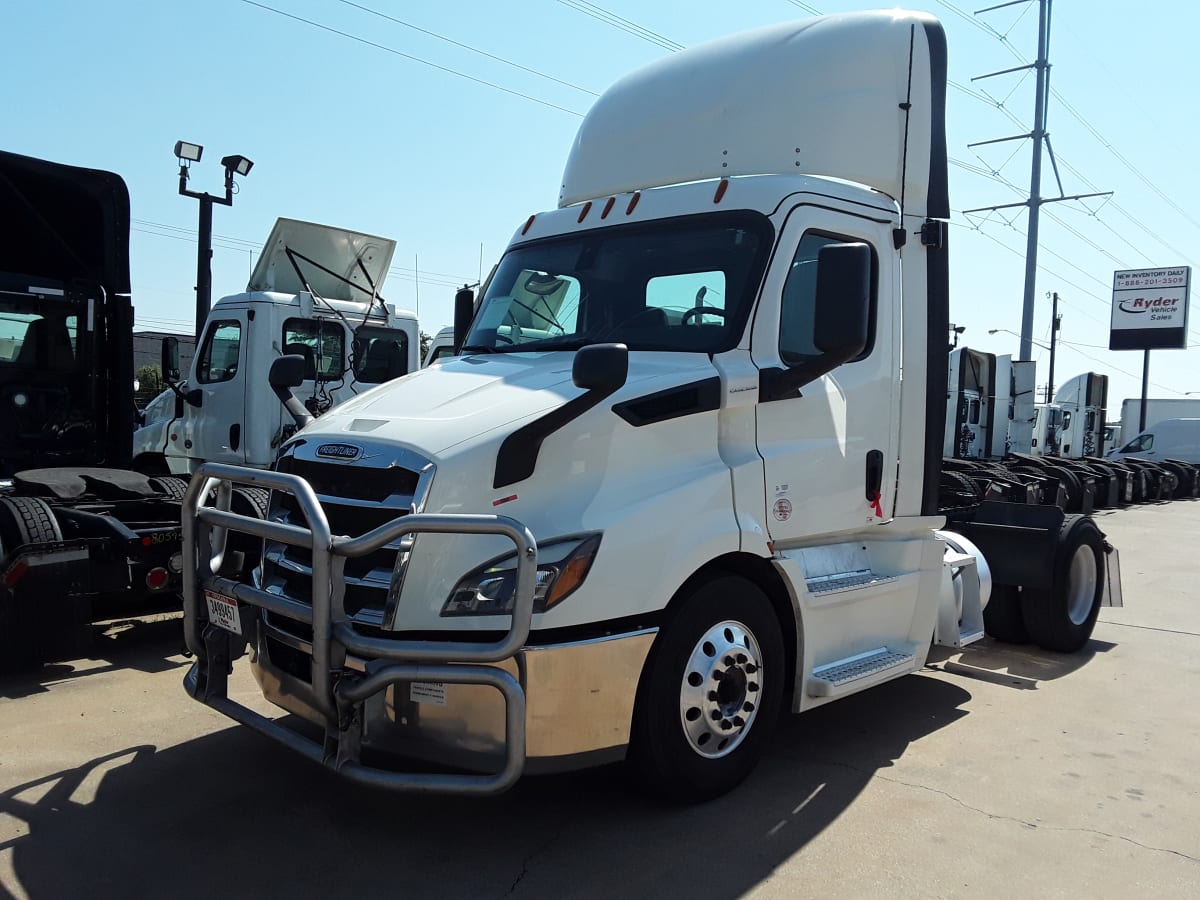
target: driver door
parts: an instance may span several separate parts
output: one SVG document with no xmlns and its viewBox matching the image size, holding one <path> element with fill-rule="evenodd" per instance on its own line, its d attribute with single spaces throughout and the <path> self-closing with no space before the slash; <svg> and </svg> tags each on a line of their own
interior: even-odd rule
<svg viewBox="0 0 1200 900">
<path fill-rule="evenodd" d="M 897 410 L 899 405 L 898 336 L 896 325 L 898 271 L 891 248 L 891 222 L 833 210 L 824 205 L 796 205 L 786 214 L 775 262 L 765 284 L 752 335 L 752 356 L 759 369 L 786 368 L 790 359 L 818 354 L 814 341 L 818 251 L 827 244 L 863 242 L 872 249 L 873 269 L 868 346 L 860 355 L 801 387 L 798 393 L 774 400 L 760 395 L 757 413 L 757 444 L 765 466 L 765 520 L 772 542 L 784 548 L 813 542 L 823 535 L 836 535 L 871 527 L 889 520 L 895 499 Z"/>
<path fill-rule="evenodd" d="M 247 354 L 248 336 L 247 332 L 248 322 L 245 310 L 225 310 L 219 320 L 211 320 L 206 327 L 199 350 L 194 361 L 191 385 L 202 392 L 202 402 L 200 407 L 187 406 L 182 430 L 183 449 L 192 471 L 201 463 L 208 461 L 235 464 L 245 463 L 245 434 L 246 382 L 243 362 Z"/>
</svg>

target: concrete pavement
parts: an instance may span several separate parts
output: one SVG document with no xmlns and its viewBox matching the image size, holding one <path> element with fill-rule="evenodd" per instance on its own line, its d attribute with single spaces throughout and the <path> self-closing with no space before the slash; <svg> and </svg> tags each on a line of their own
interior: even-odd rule
<svg viewBox="0 0 1200 900">
<path fill-rule="evenodd" d="M 782 723 L 766 762 L 739 791 L 701 807 L 666 808 L 639 795 L 618 766 L 572 775 L 528 778 L 503 797 L 482 800 L 386 796 L 349 785 L 185 697 L 178 621 L 137 622 L 109 630 L 91 659 L 50 667 L 36 678 L 0 679 L 0 888 L 18 897 L 264 896 L 545 897 L 1184 897 L 1200 896 L 1200 562 L 1193 537 L 1200 532 L 1200 503 L 1179 502 L 1100 516 L 1100 525 L 1122 552 L 1126 608 L 1103 610 L 1093 640 L 1082 654 L 1065 657 L 988 642 L 901 680 Z M 243 664 L 233 684 L 245 700 L 258 693 Z"/>
</svg>

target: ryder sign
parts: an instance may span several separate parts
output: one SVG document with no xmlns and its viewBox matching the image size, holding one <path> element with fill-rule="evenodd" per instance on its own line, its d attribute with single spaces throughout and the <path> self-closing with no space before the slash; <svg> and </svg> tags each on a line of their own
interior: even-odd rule
<svg viewBox="0 0 1200 900">
<path fill-rule="evenodd" d="M 1187 345 L 1187 329 L 1190 280 L 1190 266 L 1160 269 L 1127 270 L 1114 272 L 1110 350 L 1184 349 Z"/>
</svg>

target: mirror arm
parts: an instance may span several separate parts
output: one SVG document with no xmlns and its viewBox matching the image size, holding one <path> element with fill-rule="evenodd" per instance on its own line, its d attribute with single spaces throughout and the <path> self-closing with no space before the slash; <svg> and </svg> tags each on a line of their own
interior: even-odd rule
<svg viewBox="0 0 1200 900">
<path fill-rule="evenodd" d="M 293 419 L 299 428 L 303 428 L 314 421 L 314 417 L 292 392 L 288 387 L 273 384 L 272 389 L 281 402 L 285 409 Z"/>
</svg>

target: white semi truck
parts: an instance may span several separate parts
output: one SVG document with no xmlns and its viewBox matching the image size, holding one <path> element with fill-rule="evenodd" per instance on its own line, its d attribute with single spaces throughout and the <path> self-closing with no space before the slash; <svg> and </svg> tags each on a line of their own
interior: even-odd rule
<svg viewBox="0 0 1200 900">
<path fill-rule="evenodd" d="M 396 244 L 390 239 L 282 217 L 275 223 L 244 292 L 222 298 L 211 309 L 184 389 L 178 386 L 154 399 L 143 413 L 143 422 L 134 435 L 134 466 L 145 473 L 188 475 L 206 460 L 268 468 L 296 424 L 267 384 L 271 363 L 284 354 L 297 353 L 305 357 L 304 379 L 296 391 L 303 410 L 314 415 L 387 380 L 415 371 L 419 365 L 419 331 L 415 314 L 384 303 L 381 293 Z M 179 380 L 177 350 L 173 361 L 164 354 L 163 371 L 170 382 Z"/>
<path fill-rule="evenodd" d="M 946 409 L 949 209 L 945 139 L 946 46 L 939 22 L 926 14 L 893 11 L 824 17 L 763 28 L 676 53 L 619 81 L 598 100 L 581 125 L 563 174 L 558 208 L 526 218 L 478 301 L 460 291 L 455 326 L 463 353 L 341 404 L 284 443 L 275 472 L 208 463 L 198 468 L 186 499 L 185 630 L 196 660 L 185 681 L 191 696 L 358 782 L 399 790 L 494 794 L 526 772 L 559 770 L 627 757 L 651 787 L 685 801 L 714 796 L 742 781 L 762 755 L 780 712 L 802 713 L 921 668 L 935 646 L 956 649 L 983 637 L 985 604 L 1049 649 L 1076 651 L 1089 639 L 1116 557 L 1093 521 L 1050 506 L 984 502 L 946 518 L 937 505 Z M 244 653 L 267 700 L 324 730 L 324 740 L 248 709 L 229 695 L 228 673 Z M 263 537 L 265 557 L 251 584 L 219 575 L 226 528 Z M 273 490 L 266 522 L 217 509 L 233 483 Z M 271 380 L 282 390 L 299 379 L 299 359 L 278 360 Z M 406 772 L 403 759 L 434 761 Z"/>
</svg>

